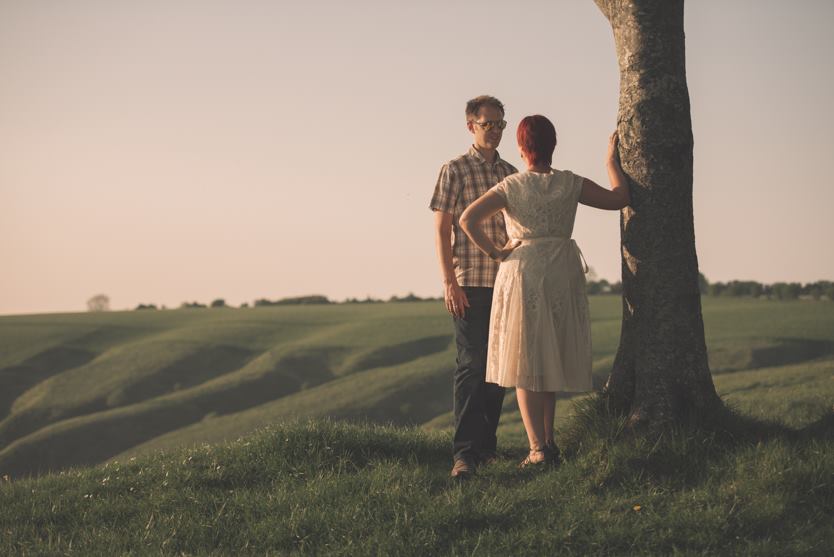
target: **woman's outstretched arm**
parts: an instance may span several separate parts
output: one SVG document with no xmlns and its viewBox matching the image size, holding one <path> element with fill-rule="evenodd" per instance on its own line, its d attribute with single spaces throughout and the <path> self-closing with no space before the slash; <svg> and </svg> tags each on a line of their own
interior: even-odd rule
<svg viewBox="0 0 834 557">
<path fill-rule="evenodd" d="M 601 209 L 612 210 L 618 210 L 630 205 L 630 197 L 628 183 L 620 165 L 617 147 L 618 143 L 618 136 L 616 131 L 610 136 L 606 164 L 610 181 L 612 186 L 611 191 L 603 188 L 594 182 L 586 178 L 583 181 L 579 202 L 585 205 Z"/>
<path fill-rule="evenodd" d="M 502 261 L 513 251 L 513 247 L 499 247 L 490 239 L 484 231 L 482 225 L 484 221 L 506 207 L 506 200 L 499 194 L 491 191 L 486 193 L 469 205 L 460 217 L 460 226 L 478 248 L 491 258 L 497 261 Z"/>
</svg>

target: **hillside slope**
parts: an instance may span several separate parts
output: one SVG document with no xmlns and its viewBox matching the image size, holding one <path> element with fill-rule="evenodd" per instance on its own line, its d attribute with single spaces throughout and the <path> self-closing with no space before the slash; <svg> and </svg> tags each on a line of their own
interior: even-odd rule
<svg viewBox="0 0 834 557">
<path fill-rule="evenodd" d="M 617 424 L 585 410 L 557 434 L 568 460 L 557 470 L 518 470 L 516 464 L 524 449 L 519 442 L 502 443 L 506 455 L 462 486 L 448 479 L 448 437 L 444 433 L 327 421 L 283 423 L 228 444 L 176 450 L 37 479 L 0 483 L 0 554 L 171 554 L 452 555 L 826 555 L 834 541 L 834 482 L 834 439 L 830 434 L 833 414 L 802 432 L 735 432 L 731 437 L 681 431 L 658 442 L 619 437 Z"/>
<path fill-rule="evenodd" d="M 324 417 L 443 428 L 450 423 L 450 374 L 455 359 L 449 320 L 438 303 L 402 303 L 375 305 L 295 306 L 239 310 L 219 309 L 0 317 L 0 473 L 17 477 L 183 446 L 232 440 L 265 425 L 297 417 Z M 816 385 L 831 369 L 804 365 L 829 361 L 834 351 L 834 303 L 783 303 L 705 298 L 704 309 L 711 363 L 719 390 L 736 397 L 738 379 L 760 368 L 795 384 L 791 392 L 809 391 L 801 395 L 808 419 L 825 411 L 829 382 Z M 619 299 L 612 297 L 592 297 L 595 370 L 602 379 L 610 366 L 619 336 Z M 516 430 L 520 424 L 509 395 L 503 429 Z M 558 403 L 561 417 L 570 410 L 567 400 Z"/>
</svg>

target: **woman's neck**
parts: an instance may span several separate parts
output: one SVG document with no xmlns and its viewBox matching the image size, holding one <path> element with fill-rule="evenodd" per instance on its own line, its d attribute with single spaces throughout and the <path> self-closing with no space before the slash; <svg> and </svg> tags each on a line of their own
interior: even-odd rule
<svg viewBox="0 0 834 557">
<path fill-rule="evenodd" d="M 528 164 L 526 169 L 530 172 L 544 173 L 548 173 L 551 171 L 551 167 L 548 165 L 532 165 Z"/>
</svg>

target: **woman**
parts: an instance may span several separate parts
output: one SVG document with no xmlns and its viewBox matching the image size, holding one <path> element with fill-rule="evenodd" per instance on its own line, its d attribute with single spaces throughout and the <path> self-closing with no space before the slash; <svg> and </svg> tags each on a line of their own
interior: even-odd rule
<svg viewBox="0 0 834 557">
<path fill-rule="evenodd" d="M 606 164 L 612 189 L 608 190 L 570 171 L 551 168 L 552 155 L 557 142 L 553 125 L 544 115 L 527 116 L 518 126 L 517 140 L 526 171 L 507 177 L 470 205 L 460 217 L 461 227 L 478 247 L 492 258 L 501 262 L 495 284 L 491 312 L 486 381 L 515 388 L 531 451 L 521 464 L 558 463 L 559 453 L 553 434 L 556 392 L 582 392 L 592 390 L 590 320 L 584 275 L 587 269 L 578 247 L 571 237 L 578 202 L 599 209 L 618 210 L 630 203 L 627 181 L 620 166 L 617 153 L 618 139 L 616 131 L 610 137 Z M 499 211 L 504 211 L 510 242 L 504 247 L 496 246 L 482 230 L 481 223 Z"/>
</svg>

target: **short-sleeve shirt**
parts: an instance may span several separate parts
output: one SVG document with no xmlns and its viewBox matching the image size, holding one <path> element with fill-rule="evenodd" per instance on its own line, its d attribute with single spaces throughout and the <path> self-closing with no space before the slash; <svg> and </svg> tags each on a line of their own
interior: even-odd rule
<svg viewBox="0 0 834 557">
<path fill-rule="evenodd" d="M 473 145 L 467 153 L 456 158 L 443 165 L 429 207 L 433 210 L 452 214 L 452 247 L 453 265 L 458 282 L 462 286 L 493 287 L 499 264 L 491 259 L 478 248 L 460 228 L 459 219 L 466 207 L 508 176 L 517 172 L 516 167 L 501 159 L 497 152 L 493 163 L 488 163 Z M 483 227 L 488 237 L 500 248 L 508 241 L 503 216 L 500 212 L 484 222 Z"/>
</svg>

